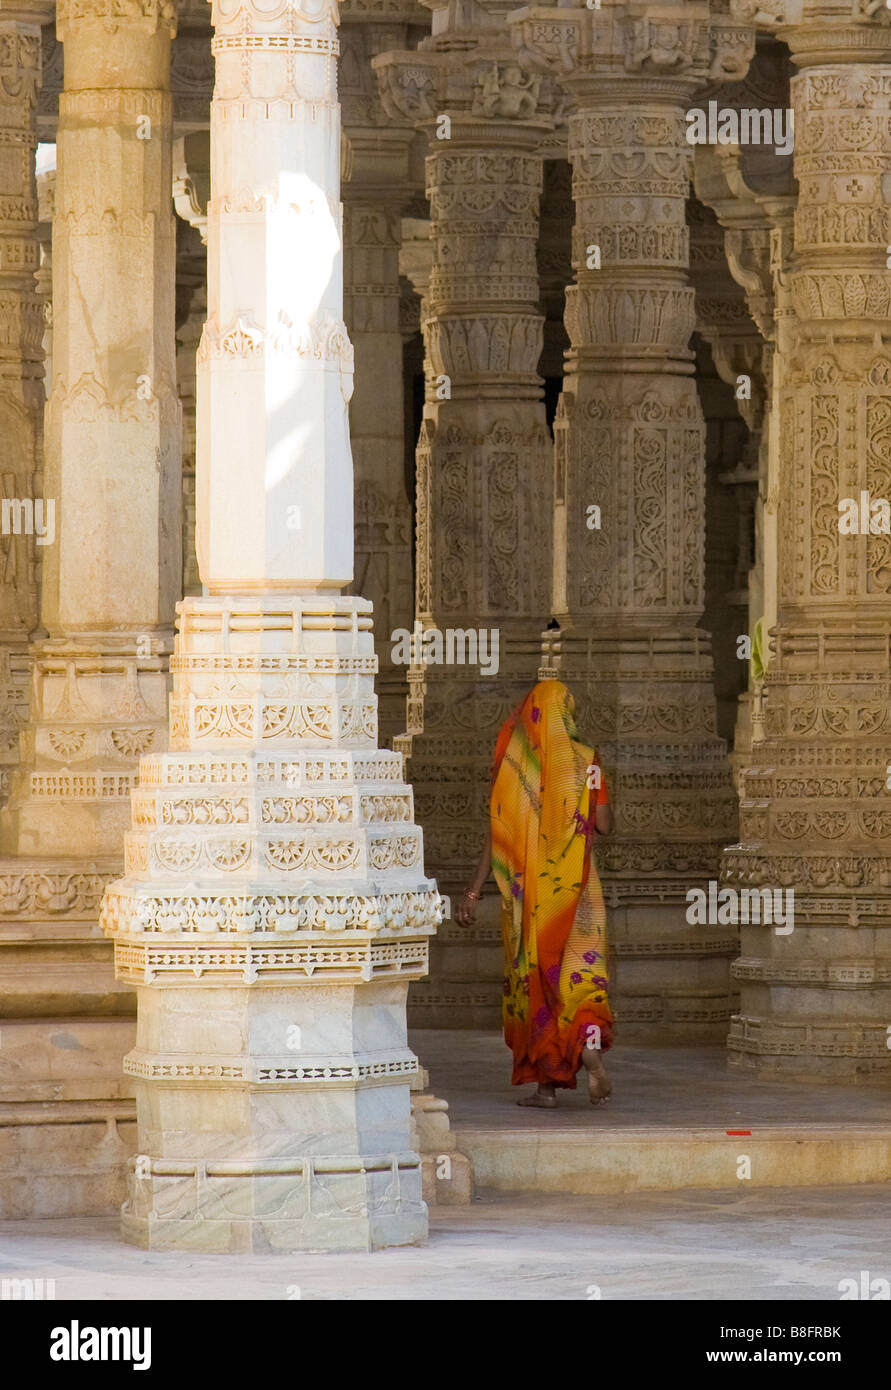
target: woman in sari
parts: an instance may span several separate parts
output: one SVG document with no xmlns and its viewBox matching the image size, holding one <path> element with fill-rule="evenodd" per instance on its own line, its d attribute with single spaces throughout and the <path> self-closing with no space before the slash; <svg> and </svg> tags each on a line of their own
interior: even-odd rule
<svg viewBox="0 0 891 1390">
<path fill-rule="evenodd" d="M 596 1105 L 609 1099 L 610 1089 L 601 1056 L 611 1045 L 613 1021 L 608 999 L 604 898 L 591 852 L 595 836 L 613 831 L 612 813 L 596 752 L 579 741 L 573 696 L 561 682 L 549 680 L 539 682 L 508 718 L 498 734 L 493 767 L 489 830 L 476 873 L 456 913 L 459 924 L 470 926 L 490 864 L 502 898 L 501 922 L 505 956 L 503 1011 L 505 1039 L 513 1054 L 513 1084 L 537 1082 L 537 1090 L 517 1104 L 554 1109 L 557 1088 L 575 1089 L 579 1066 L 586 1068 L 589 1099 Z"/>
</svg>

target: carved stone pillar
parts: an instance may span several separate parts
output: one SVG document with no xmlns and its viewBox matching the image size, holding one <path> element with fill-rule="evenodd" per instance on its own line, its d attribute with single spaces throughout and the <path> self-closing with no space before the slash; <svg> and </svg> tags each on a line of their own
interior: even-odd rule
<svg viewBox="0 0 891 1390">
<path fill-rule="evenodd" d="M 48 635 L 34 646 L 30 719 L 22 737 L 22 758 L 0 826 L 0 844 L 16 858 L 0 862 L 5 992 L 0 1097 L 36 1179 L 27 1192 L 6 1191 L 18 1215 L 107 1209 L 114 1202 L 122 1149 L 114 1127 L 130 1088 L 120 1075 L 120 1056 L 132 1035 L 133 996 L 112 978 L 111 951 L 95 922 L 103 883 L 118 873 L 139 754 L 160 749 L 166 740 L 167 658 L 180 573 L 179 415 L 174 378 L 174 266 L 168 74 L 174 4 L 164 0 L 125 13 L 109 0 L 59 0 L 56 25 L 65 50 L 64 89 L 60 99 L 53 249 L 54 306 L 53 387 L 46 414 L 45 498 L 54 503 L 52 543 L 44 547 L 40 621 Z M 71 1167 L 91 1176 L 70 1182 Z"/>
<path fill-rule="evenodd" d="M 375 60 L 385 107 L 395 120 L 415 122 L 430 138 L 427 172 L 433 262 L 422 312 L 426 357 L 426 402 L 417 458 L 416 612 L 423 629 L 498 636 L 498 668 L 486 675 L 479 664 L 413 664 L 409 674 L 408 733 L 404 742 L 428 856 L 440 884 L 454 893 L 463 888 L 478 857 L 487 818 L 490 767 L 498 726 L 537 676 L 540 633 L 549 614 L 551 493 L 546 462 L 548 439 L 538 364 L 543 344 L 536 259 L 542 166 L 537 147 L 551 123 L 540 97 L 541 79 L 519 71 L 504 33 L 464 31 L 453 52 L 445 7 L 436 7 L 433 36 L 414 53 L 388 53 Z M 412 991 L 412 1019 L 419 1024 L 457 1026 L 499 1022 L 501 953 L 496 897 L 488 898 L 473 930 L 445 927 L 431 962 L 431 981 Z"/>
<path fill-rule="evenodd" d="M 762 620 L 765 644 L 776 617 L 776 510 L 778 421 L 774 377 L 775 347 L 787 316 L 787 294 L 782 252 L 795 203 L 791 156 L 768 144 L 700 145 L 696 151 L 695 183 L 698 196 L 712 209 L 721 227 L 726 268 L 744 293 L 750 321 L 719 328 L 716 323 L 706 332 L 724 381 L 745 384 L 738 403 L 751 432 L 751 453 L 742 471 L 729 480 L 750 507 L 749 476 L 757 466 L 757 491 L 754 501 L 754 557 L 748 580 L 748 615 L 746 630 L 753 634 L 757 621 Z M 789 64 L 787 48 L 777 43 L 762 43 L 743 81 L 719 86 L 712 95 L 721 109 L 787 110 L 789 105 Z M 752 660 L 748 664 L 748 686 L 739 699 L 732 762 L 737 772 L 747 763 L 752 744 L 760 740 L 763 728 L 763 680 Z M 703 273 L 700 296 L 709 304 L 712 290 Z"/>
<path fill-rule="evenodd" d="M 747 730 L 751 722 L 741 718 L 741 702 L 748 698 L 751 663 L 746 645 L 759 611 L 752 615 L 749 590 L 755 541 L 755 508 L 759 482 L 758 463 L 765 421 L 765 345 L 746 305 L 745 294 L 728 269 L 723 230 L 712 209 L 692 198 L 688 205 L 689 269 L 696 294 L 696 330 L 710 350 L 697 356 L 696 381 L 706 425 L 706 601 L 701 624 L 711 634 L 717 711 L 717 730 L 731 748 L 731 766 L 736 766 L 739 753 L 733 741 L 741 722 Z"/>
<path fill-rule="evenodd" d="M 566 322 L 570 345 L 555 426 L 554 610 L 561 626 L 555 664 L 580 701 L 579 722 L 600 751 L 615 802 L 617 831 L 599 850 L 616 960 L 615 993 L 624 1038 L 723 1037 L 731 1007 L 728 966 L 736 944 L 733 931 L 692 927 L 686 921 L 686 892 L 717 875 L 721 849 L 733 835 L 734 805 L 724 742 L 717 737 L 709 639 L 698 626 L 703 607 L 704 424 L 693 375 L 694 290 L 688 284 L 688 235 L 684 216 L 693 159 L 683 116 L 708 78 L 744 71 L 755 43 L 752 31 L 725 18 L 710 19 L 707 3 L 647 11 L 616 1 L 597 10 L 528 8 L 514 15 L 517 39 L 531 60 L 555 74 L 577 102 L 569 121 L 569 156 L 573 169 L 575 283 L 567 289 Z"/>
<path fill-rule="evenodd" d="M 101 922 L 115 942 L 117 972 L 138 989 L 138 1042 L 124 1062 L 137 1092 L 139 1143 L 123 1217 L 125 1238 L 146 1247 L 217 1250 L 361 1249 L 420 1241 L 427 1230 L 419 1158 L 411 1144 L 410 1085 L 419 1067 L 406 1042 L 405 1001 L 408 982 L 426 971 L 426 939 L 442 914 L 436 886 L 423 876 L 421 841 L 399 753 L 378 751 L 371 604 L 341 594 L 353 577 L 353 483 L 346 407 L 352 390 L 352 353 L 343 323 L 336 3 L 227 6 L 214 0 L 216 80 L 211 115 L 211 199 L 208 209 L 208 316 L 198 354 L 197 525 L 199 570 L 206 596 L 185 598 L 178 610 L 169 753 L 143 759 L 126 851 L 126 878 L 106 889 Z"/>
<path fill-rule="evenodd" d="M 27 642 L 37 620 L 36 563 L 50 537 L 41 522 L 46 503 L 35 495 L 41 469 L 43 392 L 42 305 L 35 279 L 39 264 L 38 213 L 35 179 L 36 109 L 42 66 L 39 16 L 22 11 L 15 17 L 0 16 L 0 261 L 0 493 L 3 511 L 0 521 L 0 558 L 3 567 L 0 588 L 0 802 L 9 791 L 9 776 L 19 760 L 19 732 L 27 717 L 29 669 Z"/>
<path fill-rule="evenodd" d="M 356 472 L 356 576 L 352 589 L 372 601 L 377 617 L 378 680 L 381 741 L 387 745 L 405 728 L 406 670 L 392 665 L 393 630 L 411 628 L 414 614 L 412 591 L 412 515 L 405 487 L 404 462 L 403 342 L 399 324 L 400 291 L 398 274 L 399 222 L 398 201 L 345 197 L 345 314 L 357 356 L 357 387 L 350 405 L 351 434 Z"/>
<path fill-rule="evenodd" d="M 355 577 L 352 590 L 372 601 L 376 617 L 376 649 L 379 663 L 378 692 L 380 738 L 388 746 L 405 729 L 406 667 L 392 664 L 392 631 L 413 627 L 412 515 L 405 484 L 404 457 L 403 343 L 400 328 L 399 252 L 401 241 L 401 212 L 412 198 L 410 149 L 416 134 L 410 129 L 395 128 L 380 106 L 370 60 L 381 44 L 405 43 L 406 25 L 352 24 L 341 33 L 345 49 L 341 65 L 340 91 L 344 109 L 344 314 L 355 352 L 356 388 L 350 403 L 350 431 L 355 470 Z"/>
<path fill-rule="evenodd" d="M 697 384 L 706 424 L 705 606 L 702 625 L 711 634 L 718 733 L 732 746 L 738 719 L 738 701 L 747 691 L 750 665 L 744 643 L 751 631 L 749 577 L 753 562 L 754 517 L 765 398 L 762 376 L 763 340 L 748 311 L 745 294 L 730 274 L 725 255 L 724 233 L 713 211 L 694 198 L 687 203 L 690 238 L 690 279 L 696 291 L 697 332 L 704 344 L 697 353 Z"/>
<path fill-rule="evenodd" d="M 170 200 L 170 102 L 167 88 L 172 8 L 125 20 L 98 4 L 58 11 L 58 31 L 65 47 L 65 89 L 60 100 L 54 230 L 54 386 L 47 409 L 45 492 L 55 503 L 56 534 L 44 557 L 41 617 L 50 639 L 36 645 L 32 716 L 26 739 L 26 766 L 15 784 L 2 828 L 3 844 L 20 855 L 119 856 L 138 755 L 163 743 L 166 699 L 165 656 L 179 583 L 179 413 L 174 384 L 174 239 Z"/>
<path fill-rule="evenodd" d="M 779 412 L 779 577 L 775 653 L 766 680 L 765 740 L 754 748 L 741 788 L 741 845 L 726 852 L 729 882 L 794 893 L 794 929 L 742 925 L 742 955 L 733 967 L 743 998 L 729 1041 L 734 1064 L 769 1075 L 803 1075 L 847 1082 L 889 1079 L 891 1054 L 887 1046 L 891 944 L 888 777 L 891 718 L 891 538 L 881 525 L 871 532 L 867 503 L 890 498 L 891 286 L 887 189 L 891 173 L 891 14 L 851 0 L 828 7 L 805 2 L 785 5 L 784 37 L 798 71 L 791 84 L 795 121 L 795 168 L 799 189 L 788 281 L 795 319 L 777 357 Z M 858 506 L 867 493 L 866 524 L 843 528 L 844 498 Z"/>
</svg>

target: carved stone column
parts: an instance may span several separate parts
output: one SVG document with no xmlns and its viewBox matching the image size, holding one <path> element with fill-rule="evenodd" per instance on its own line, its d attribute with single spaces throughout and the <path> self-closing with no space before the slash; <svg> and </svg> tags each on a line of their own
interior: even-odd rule
<svg viewBox="0 0 891 1390">
<path fill-rule="evenodd" d="M 406 667 L 392 664 L 392 631 L 413 627 L 412 515 L 405 484 L 404 457 L 403 343 L 400 328 L 399 252 L 401 243 L 401 213 L 412 198 L 411 146 L 416 134 L 411 128 L 394 128 L 380 105 L 370 59 L 384 45 L 406 42 L 407 25 L 351 23 L 341 32 L 345 50 L 341 65 L 340 91 L 344 109 L 344 313 L 355 352 L 356 388 L 350 404 L 350 430 L 355 469 L 356 536 L 354 592 L 372 600 L 375 612 L 380 737 L 387 746 L 405 729 Z"/>
<path fill-rule="evenodd" d="M 414 664 L 409 674 L 408 734 L 404 742 L 428 856 L 440 884 L 454 893 L 463 888 L 477 859 L 487 819 L 490 762 L 499 725 L 537 676 L 540 634 L 549 614 L 551 492 L 546 462 L 548 438 L 538 365 L 543 343 L 536 258 L 542 163 L 536 149 L 551 123 L 541 96 L 541 79 L 519 71 L 503 30 L 474 30 L 482 7 L 468 7 L 465 27 L 456 38 L 444 6 L 436 6 L 433 36 L 414 53 L 389 53 L 375 60 L 385 107 L 394 119 L 414 122 L 428 134 L 427 189 L 430 200 L 433 262 L 422 312 L 427 374 L 426 401 L 417 458 L 416 613 L 424 630 L 498 633 L 498 671 L 486 676 L 478 665 Z M 488 898 L 473 930 L 445 927 L 432 960 L 431 980 L 412 992 L 412 1018 L 420 1025 L 471 1026 L 500 1020 L 501 947 L 495 897 Z"/>
<path fill-rule="evenodd" d="M 891 1004 L 891 938 L 888 777 L 891 719 L 891 536 L 860 524 L 850 533 L 840 525 L 845 498 L 891 499 L 891 364 L 891 285 L 887 188 L 891 175 L 891 16 L 886 9 L 849 0 L 829 7 L 801 1 L 785 6 L 784 37 L 798 71 L 792 83 L 799 193 L 788 282 L 795 319 L 777 361 L 780 429 L 778 608 L 774 656 L 766 680 L 765 740 L 754 748 L 741 788 L 741 845 L 726 853 L 730 883 L 794 892 L 794 930 L 744 924 L 741 957 L 734 965 L 743 1000 L 730 1037 L 731 1061 L 766 1075 L 798 1075 L 844 1081 L 888 1080 L 891 1067 L 887 1038 Z"/>
<path fill-rule="evenodd" d="M 55 503 L 56 535 L 44 558 L 41 618 L 50 636 L 36 647 L 32 717 L 26 739 L 26 765 L 14 788 L 2 828 L 3 845 L 21 855 L 118 856 L 138 755 L 163 742 L 166 699 L 165 659 L 179 581 L 179 413 L 174 384 L 174 240 L 171 207 L 169 60 L 172 8 L 125 20 L 97 0 L 94 6 L 58 9 L 58 31 L 65 47 L 65 89 L 60 100 L 54 228 L 54 384 L 47 411 L 45 492 Z"/>
<path fill-rule="evenodd" d="M 392 665 L 393 630 L 411 628 L 414 614 L 412 591 L 412 516 L 405 486 L 404 463 L 403 341 L 399 325 L 400 291 L 398 273 L 400 199 L 362 199 L 354 191 L 345 201 L 345 313 L 357 354 L 357 388 L 350 407 L 351 432 L 356 470 L 356 576 L 353 589 L 373 602 L 376 614 L 381 741 L 387 745 L 405 728 L 406 670 Z"/>
<path fill-rule="evenodd" d="M 29 669 L 27 642 L 37 620 L 36 564 L 49 537 L 45 527 L 39 525 L 35 535 L 35 504 L 38 524 L 44 513 L 44 499 L 36 497 L 42 454 L 43 365 L 43 307 L 35 279 L 39 264 L 37 189 L 35 184 L 36 108 L 42 68 L 39 16 L 23 9 L 17 14 L 0 16 L 0 251 L 0 495 L 4 512 L 0 521 L 0 558 L 3 567 L 0 588 L 0 800 L 5 800 L 9 787 L 9 776 L 19 759 L 19 732 L 27 717 Z"/>
<path fill-rule="evenodd" d="M 688 202 L 688 227 L 690 235 L 690 279 L 696 291 L 697 332 L 704 344 L 697 354 L 697 384 L 706 424 L 706 475 L 705 606 L 702 623 L 712 638 L 718 733 L 732 746 L 740 698 L 748 686 L 749 663 L 739 641 L 750 633 L 748 582 L 753 561 L 754 511 L 758 480 L 757 461 L 761 437 L 765 395 L 761 377 L 763 341 L 747 310 L 744 292 L 731 276 L 725 258 L 724 233 L 712 210 L 693 198 Z"/>
<path fill-rule="evenodd" d="M 686 891 L 717 876 L 721 849 L 733 835 L 735 809 L 724 742 L 717 737 L 709 637 L 697 626 L 703 609 L 704 424 L 693 375 L 694 292 L 688 283 L 688 236 L 684 215 L 693 159 L 683 116 L 707 80 L 744 72 L 755 43 L 752 30 L 725 17 L 710 18 L 708 4 L 642 8 L 614 0 L 597 10 L 528 8 L 514 15 L 517 39 L 530 60 L 555 74 L 577 102 L 569 121 L 569 156 L 573 167 L 575 283 L 567 290 L 566 323 L 570 344 L 555 428 L 554 608 L 561 627 L 555 664 L 580 701 L 580 723 L 600 751 L 615 802 L 617 831 L 599 850 L 616 960 L 615 990 L 623 1038 L 722 1038 L 731 1008 L 729 960 L 736 946 L 733 930 L 687 925 Z"/>
<path fill-rule="evenodd" d="M 171 190 L 169 56 L 175 9 L 169 0 L 147 1 L 131 13 L 108 0 L 59 0 L 56 27 L 65 49 L 64 88 L 60 99 L 53 251 L 54 306 L 53 387 L 46 414 L 45 498 L 54 504 L 52 542 L 44 547 L 40 622 L 48 635 L 34 646 L 30 719 L 22 737 L 22 758 L 0 826 L 0 844 L 12 858 L 0 863 L 4 996 L 0 1096 L 21 1152 L 29 1152 L 33 1183 L 4 1191 L 17 1215 L 99 1211 L 114 1203 L 123 1147 L 113 1125 L 126 1114 L 129 1085 L 120 1077 L 120 1056 L 132 1036 L 133 995 L 112 977 L 111 952 L 95 921 L 104 883 L 118 872 L 139 754 L 160 749 L 166 741 L 167 659 L 180 571 L 179 416 L 174 377 L 174 244 Z"/>
<path fill-rule="evenodd" d="M 199 571 L 207 596 L 186 598 L 179 607 L 169 753 L 143 759 L 126 851 L 127 877 L 106 890 L 101 921 L 115 943 L 117 973 L 139 991 L 137 1044 L 124 1063 L 137 1092 L 140 1151 L 132 1167 L 122 1226 L 127 1240 L 155 1248 L 246 1250 L 364 1249 L 423 1240 L 427 1229 L 419 1157 L 411 1145 L 410 1086 L 419 1066 L 406 1041 L 405 1000 L 408 982 L 426 971 L 426 940 L 442 913 L 435 884 L 423 876 L 421 839 L 399 753 L 378 751 L 371 604 L 341 594 L 353 577 L 353 482 L 347 418 L 353 356 L 343 323 L 336 3 L 244 3 L 236 8 L 214 1 L 216 80 L 211 116 L 211 199 L 208 209 L 208 316 L 198 354 L 197 525 Z"/>
<path fill-rule="evenodd" d="M 726 268 L 744 293 L 750 319 L 748 331 L 711 329 L 709 336 L 719 370 L 727 382 L 746 381 L 739 407 L 752 433 L 751 466 L 757 464 L 757 492 L 754 503 L 754 559 L 748 579 L 748 633 L 762 619 L 765 637 L 776 620 L 776 500 L 778 457 L 777 394 L 774 389 L 775 348 L 788 316 L 784 253 L 795 202 L 791 156 L 768 144 L 703 145 L 696 148 L 696 194 L 713 210 L 721 227 Z M 789 64 L 787 48 L 777 43 L 762 42 L 744 80 L 718 87 L 712 95 L 721 109 L 787 110 L 789 105 Z M 749 661 L 747 689 L 740 695 L 732 760 L 737 771 L 747 763 L 752 744 L 760 740 L 763 728 L 763 680 Z M 748 498 L 750 466 L 743 470 L 741 487 Z M 703 275 L 702 295 L 709 294 L 707 276 Z"/>
</svg>

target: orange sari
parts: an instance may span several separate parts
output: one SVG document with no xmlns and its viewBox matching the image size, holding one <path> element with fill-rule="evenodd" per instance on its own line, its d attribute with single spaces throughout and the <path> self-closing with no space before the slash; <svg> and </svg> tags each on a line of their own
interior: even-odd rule
<svg viewBox="0 0 891 1390">
<path fill-rule="evenodd" d="M 490 805 L 493 872 L 502 897 L 502 930 L 505 953 L 503 1012 L 505 1039 L 514 1056 L 512 1083 L 545 1082 L 573 1089 L 586 1043 L 606 1050 L 611 1046 L 613 1019 L 608 1000 L 607 953 L 603 894 L 591 854 L 595 805 L 609 800 L 602 774 L 596 792 L 588 783 L 598 781 L 596 752 L 580 742 L 574 721 L 574 700 L 564 684 L 551 680 L 538 683 L 503 725 L 496 744 Z"/>
</svg>

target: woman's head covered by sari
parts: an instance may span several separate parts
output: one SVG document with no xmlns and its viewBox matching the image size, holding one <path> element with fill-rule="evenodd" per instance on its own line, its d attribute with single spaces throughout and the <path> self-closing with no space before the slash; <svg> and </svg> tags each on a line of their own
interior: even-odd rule
<svg viewBox="0 0 891 1390">
<path fill-rule="evenodd" d="M 579 741 L 573 697 L 565 685 L 555 680 L 540 681 L 506 720 L 496 743 L 490 810 L 492 833 L 492 867 L 505 906 L 502 920 L 509 979 L 505 1029 L 523 1043 L 515 1052 L 515 1079 L 532 1079 L 540 1063 L 551 1077 L 567 1075 L 562 1084 L 572 1084 L 584 1035 L 578 1030 L 595 1021 L 608 1047 L 611 1016 L 606 995 L 606 955 L 602 895 L 590 854 L 596 794 L 592 795 L 590 769 L 597 759 L 593 749 Z"/>
</svg>

